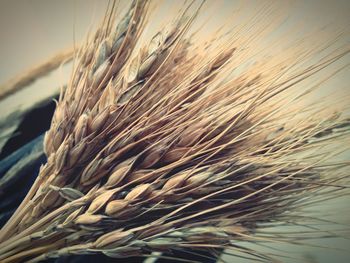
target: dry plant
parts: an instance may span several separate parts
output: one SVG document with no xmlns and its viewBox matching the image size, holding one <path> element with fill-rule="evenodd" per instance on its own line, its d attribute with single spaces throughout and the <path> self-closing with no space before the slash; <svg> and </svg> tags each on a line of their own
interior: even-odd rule
<svg viewBox="0 0 350 263">
<path fill-rule="evenodd" d="M 5 83 L 0 86 L 0 100 L 1 100 L 13 94 L 26 87 L 39 78 L 46 75 L 61 65 L 68 62 L 72 59 L 73 53 L 73 47 L 68 49 L 60 52 L 56 54 L 50 58 L 44 61 L 23 73 L 9 80 Z"/>
<path fill-rule="evenodd" d="M 263 56 L 266 48 L 258 48 L 258 44 L 281 22 L 270 19 L 253 17 L 249 24 L 239 25 L 230 30 L 219 30 L 208 39 L 201 41 L 197 31 L 190 30 L 202 7 L 192 3 L 185 7 L 173 23 L 169 23 L 147 43 L 142 40 L 142 34 L 150 17 L 152 6 L 148 1 L 134 1 L 122 19 L 116 24 L 116 3 L 111 4 L 100 27 L 75 54 L 73 73 L 66 90 L 62 90 L 50 128 L 45 137 L 44 148 L 48 159 L 28 194 L 16 212 L 1 231 L 0 262 L 34 262 L 66 255 L 101 253 L 111 257 L 147 256 L 151 253 L 193 249 L 210 251 L 215 255 L 217 249 L 225 249 L 226 253 L 240 252 L 259 261 L 271 261 L 273 257 L 238 245 L 237 241 L 289 241 L 288 236 L 261 237 L 255 233 L 264 226 L 304 220 L 298 209 L 313 203 L 347 194 L 347 185 L 349 162 L 331 162 L 332 158 L 347 149 L 349 120 L 342 113 L 346 107 L 333 111 L 334 100 L 319 100 L 314 104 L 307 104 L 307 97 L 344 67 L 338 67 L 327 75 L 322 71 L 349 53 L 349 46 L 332 49 L 335 40 L 308 48 L 299 41 L 270 56 Z M 277 46 L 284 43 L 282 38 L 266 49 L 270 52 Z"/>
</svg>

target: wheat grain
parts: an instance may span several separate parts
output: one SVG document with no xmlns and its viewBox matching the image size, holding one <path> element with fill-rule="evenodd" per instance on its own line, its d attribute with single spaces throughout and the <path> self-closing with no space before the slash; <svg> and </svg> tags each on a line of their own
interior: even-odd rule
<svg viewBox="0 0 350 263">
<path fill-rule="evenodd" d="M 140 42 L 140 49 L 135 49 L 145 27 L 150 6 L 148 1 L 134 1 L 116 28 L 111 25 L 115 19 L 112 10 L 99 29 L 76 54 L 76 63 L 70 83 L 60 97 L 50 128 L 45 137 L 45 152 L 48 157 L 47 163 L 40 171 L 39 178 L 23 205 L 1 232 L 0 261 L 13 262 L 25 259 L 32 263 L 46 258 L 76 254 L 101 253 L 114 257 L 141 256 L 149 250 L 165 252 L 177 249 L 229 248 L 235 245 L 231 241 L 257 241 L 255 233 L 261 223 L 295 218 L 288 212 L 303 205 L 301 200 L 322 195 L 322 190 L 335 185 L 339 186 L 348 179 L 346 172 L 347 162 L 321 167 L 326 161 L 343 150 L 321 152 L 322 140 L 315 139 L 337 131 L 337 135 L 331 139 L 331 143 L 348 141 L 347 128 L 350 122 L 340 114 L 335 116 L 322 106 L 294 108 L 315 86 L 299 92 L 297 88 L 303 81 L 318 75 L 321 69 L 330 66 L 350 52 L 346 47 L 320 59 L 309 67 L 302 64 L 324 49 L 323 45 L 310 50 L 295 44 L 272 58 L 258 57 L 261 61 L 250 63 L 262 50 L 253 45 L 271 32 L 274 21 L 251 22 L 251 33 L 243 26 L 223 40 L 215 36 L 207 43 L 199 41 L 194 34 L 189 34 L 190 27 L 199 13 L 200 7 L 190 12 L 191 3 L 175 22 L 154 35 L 147 43 Z M 314 118 L 313 114 L 325 111 L 326 121 Z M 254 252 L 253 256 L 269 261 L 271 257 Z M 339 193 L 347 193 L 345 188 L 337 187 Z M 42 246 L 50 240 L 54 246 Z M 243 38 L 235 39 L 241 33 Z M 331 177 L 324 176 L 331 171 Z"/>
</svg>

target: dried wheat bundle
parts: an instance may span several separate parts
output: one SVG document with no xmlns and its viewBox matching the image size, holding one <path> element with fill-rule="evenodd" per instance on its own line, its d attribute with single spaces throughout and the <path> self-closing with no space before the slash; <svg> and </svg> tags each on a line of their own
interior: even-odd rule
<svg viewBox="0 0 350 263">
<path fill-rule="evenodd" d="M 31 190 L 17 211 L 1 231 L 0 262 L 34 262 L 65 255 L 100 253 L 113 257 L 146 256 L 150 253 L 194 249 L 210 251 L 215 255 L 217 249 L 242 252 L 256 260 L 271 261 L 271 255 L 262 254 L 237 245 L 240 240 L 255 242 L 260 238 L 255 232 L 265 223 L 291 222 L 298 219 L 297 209 L 313 202 L 347 194 L 348 162 L 329 162 L 331 157 L 343 152 L 349 139 L 348 130 L 350 121 L 342 113 L 347 107 L 341 105 L 337 112 L 331 110 L 330 100 L 318 100 L 316 104 L 306 105 L 304 99 L 344 66 L 324 75 L 320 72 L 349 53 L 349 46 L 329 50 L 334 41 L 306 48 L 301 40 L 271 56 L 258 56 L 264 51 L 254 46 L 272 32 L 275 25 L 269 19 L 253 20 L 247 25 L 240 25 L 229 31 L 220 31 L 203 41 L 199 41 L 198 32 L 189 31 L 203 6 L 190 4 L 183 9 L 173 23 L 169 23 L 148 42 L 140 40 L 149 19 L 153 2 L 134 1 L 122 19 L 116 24 L 116 4 L 110 6 L 102 25 L 75 54 L 73 74 L 66 90 L 62 91 L 50 128 L 45 137 L 44 147 L 48 158 Z M 313 58 L 325 51 L 318 60 Z M 274 237 L 261 238 L 274 241 Z"/>
</svg>

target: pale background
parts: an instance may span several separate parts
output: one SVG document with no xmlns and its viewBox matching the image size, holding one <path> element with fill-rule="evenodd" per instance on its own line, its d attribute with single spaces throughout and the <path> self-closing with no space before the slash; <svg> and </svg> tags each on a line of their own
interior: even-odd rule
<svg viewBox="0 0 350 263">
<path fill-rule="evenodd" d="M 80 41 L 93 21 L 97 22 L 104 13 L 107 1 L 89 0 L 62 0 L 58 1 L 50 0 L 0 0 L 0 84 L 18 73 L 54 54 L 56 52 L 72 45 L 74 32 L 76 41 Z M 349 29 L 350 21 L 350 1 L 344 0 L 330 1 L 322 1 L 312 0 L 310 1 L 278 1 L 280 6 L 284 5 L 288 9 L 289 21 L 290 23 L 303 21 L 301 30 L 309 30 L 330 24 L 335 28 Z M 312 243 L 323 246 L 338 248 L 343 250 L 326 249 L 303 246 L 299 247 L 283 244 L 276 246 L 286 251 L 294 251 L 293 255 L 300 259 L 286 259 L 285 262 L 335 262 L 346 263 L 350 261 L 350 241 L 344 238 L 320 240 Z M 33 101 L 44 97 L 66 81 L 69 75 L 69 67 L 55 72 L 31 85 L 31 89 L 26 89 L 0 103 L 0 115 L 5 116 L 15 108 L 20 107 L 24 108 Z M 314 209 L 331 213 L 334 219 L 348 225 L 350 224 L 349 215 L 349 197 L 332 203 L 328 202 Z M 330 89 L 337 89 L 349 94 L 350 71 L 348 70 L 337 76 L 330 85 Z M 237 1 L 218 1 L 222 6 L 219 12 L 215 13 L 215 21 L 220 21 L 220 18 L 229 15 L 235 8 Z M 163 13 L 165 17 L 170 10 L 172 1 L 164 1 L 166 6 Z M 245 1 L 246 10 L 262 1 Z M 249 262 L 230 257 L 225 257 L 226 262 Z M 350 33 L 342 40 L 350 44 Z M 306 255 L 311 255 L 312 259 L 307 259 Z M 345 63 L 350 62 L 348 56 Z"/>
</svg>

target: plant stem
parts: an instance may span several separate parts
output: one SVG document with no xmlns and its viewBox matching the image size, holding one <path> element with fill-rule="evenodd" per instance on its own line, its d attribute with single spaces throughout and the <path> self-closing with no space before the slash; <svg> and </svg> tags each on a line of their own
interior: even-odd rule
<svg viewBox="0 0 350 263">
<path fill-rule="evenodd" d="M 54 219 L 61 214 L 67 210 L 72 207 L 77 203 L 79 203 L 76 201 L 81 201 L 81 199 L 78 199 L 74 201 L 66 204 L 52 212 L 47 215 L 38 221 L 34 224 L 30 226 L 26 229 L 14 236 L 8 240 L 2 243 L 1 242 L 1 246 L 7 246 L 12 243 L 31 234 L 41 226 Z"/>
<path fill-rule="evenodd" d="M 1 260 L 2 263 L 12 263 L 19 262 L 26 257 L 38 254 L 42 254 L 53 249 L 60 247 L 60 246 L 65 243 L 62 240 L 61 242 L 57 242 L 53 244 L 51 244 L 44 246 L 39 247 L 30 249 L 31 250 L 26 250 Z"/>
<path fill-rule="evenodd" d="M 41 184 L 42 180 L 42 176 L 39 175 L 36 179 L 33 185 L 29 191 L 25 198 L 21 203 L 19 207 L 17 208 L 15 212 L 7 222 L 0 232 L 0 242 L 2 242 L 15 232 L 15 228 L 16 228 L 19 222 L 23 217 L 30 207 L 28 204 L 33 197 L 36 192 Z"/>
</svg>

